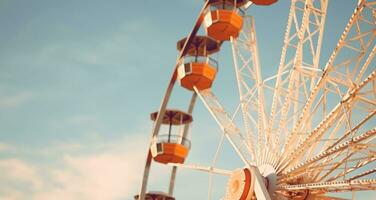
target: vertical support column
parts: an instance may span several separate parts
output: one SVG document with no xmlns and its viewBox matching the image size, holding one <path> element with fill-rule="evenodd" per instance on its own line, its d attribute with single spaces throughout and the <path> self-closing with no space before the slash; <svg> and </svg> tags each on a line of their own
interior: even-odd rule
<svg viewBox="0 0 376 200">
<path fill-rule="evenodd" d="M 261 174 L 257 167 L 251 166 L 249 168 L 251 172 L 253 181 L 255 182 L 255 187 L 254 189 L 256 197 L 259 200 L 271 200 L 270 196 L 267 189 L 265 185 L 264 179 Z"/>
<path fill-rule="evenodd" d="M 155 122 L 152 133 L 152 138 L 156 136 L 158 133 L 160 129 L 161 123 L 164 115 L 166 110 L 167 104 L 171 95 L 174 85 L 176 81 L 177 73 L 177 72 L 176 68 L 170 82 L 166 92 L 164 96 Z M 144 200 L 147 187 L 148 180 L 151 166 L 152 158 L 152 157 L 150 149 L 150 145 L 149 143 L 149 147 L 145 166 L 143 175 L 142 184 L 139 196 L 139 200 Z"/>
<path fill-rule="evenodd" d="M 170 180 L 169 191 L 169 195 L 171 196 L 173 195 L 174 185 L 176 177 L 177 170 L 177 166 L 173 166 L 172 169 Z M 192 95 L 192 96 L 188 110 L 188 112 L 191 116 L 195 105 L 195 104 L 197 96 L 198 95 L 194 92 Z M 185 142 L 184 141 L 184 137 L 185 139 L 187 135 L 189 130 L 189 124 L 186 124 L 184 127 L 182 135 L 182 139 L 181 143 Z"/>
<path fill-rule="evenodd" d="M 173 166 L 172 169 L 170 180 L 169 187 L 169 195 L 172 196 L 173 196 L 173 194 L 175 182 L 177 170 L 177 166 Z"/>
</svg>

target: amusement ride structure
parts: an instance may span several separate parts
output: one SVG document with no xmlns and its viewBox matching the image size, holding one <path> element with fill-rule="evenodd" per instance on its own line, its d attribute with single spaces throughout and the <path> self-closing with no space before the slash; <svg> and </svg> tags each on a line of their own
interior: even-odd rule
<svg viewBox="0 0 376 200">
<path fill-rule="evenodd" d="M 158 111 L 151 114 L 151 118 L 154 122 L 140 193 L 134 197 L 140 200 L 148 199 L 173 200 L 173 190 L 178 167 L 204 171 L 211 174 L 222 174 L 229 177 L 227 187 L 223 189 L 223 200 L 276 199 L 342 199 L 338 197 L 329 197 L 333 194 L 348 194 L 354 198 L 355 192 L 376 190 L 376 118 L 376 68 L 374 64 L 376 27 L 376 0 L 354 0 L 355 8 L 333 52 L 324 66 L 319 63 L 328 4 L 328 0 L 292 0 L 277 74 L 267 78 L 262 78 L 255 28 L 253 18 L 244 14 L 249 6 L 265 6 L 273 4 L 278 0 L 205 0 L 191 34 L 177 43 L 179 54 L 172 76 Z M 192 113 L 197 99 L 201 100 L 221 129 L 223 134 L 214 159 L 218 157 L 223 140 L 227 139 L 244 164 L 237 169 L 227 170 L 215 168 L 215 160 L 212 166 L 206 167 L 185 164 L 191 144 L 187 136 L 194 118 Z M 230 42 L 239 96 L 239 105 L 233 116 L 229 114 L 211 89 L 218 72 L 218 63 L 213 56 L 219 52 L 224 42 Z M 152 162 L 158 162 L 172 168 L 168 192 L 147 192 L 148 179 Z M 176 83 L 193 93 L 187 111 L 169 108 L 168 104 L 173 88 Z M 233 119 L 235 115 L 242 115 L 242 126 L 236 125 Z M 265 98 L 265 91 L 272 91 L 272 98 Z M 204 28 L 206 35 L 198 35 L 199 28 Z M 161 126 L 167 130 L 168 134 L 160 133 Z M 270 106 L 270 113 L 266 111 L 266 104 Z M 335 0 L 340 4 L 342 0 Z"/>
</svg>

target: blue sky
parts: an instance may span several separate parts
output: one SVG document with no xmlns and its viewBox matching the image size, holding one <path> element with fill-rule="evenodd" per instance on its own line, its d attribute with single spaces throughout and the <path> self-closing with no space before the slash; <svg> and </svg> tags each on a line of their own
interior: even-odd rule
<svg viewBox="0 0 376 200">
<path fill-rule="evenodd" d="M 96 1 L 80 0 L 56 1 L 38 0 L 32 1 L 0 0 L 0 199 L 106 199 L 130 199 L 138 190 L 152 124 L 149 118 L 149 113 L 157 110 L 171 74 L 176 58 L 176 41 L 187 36 L 202 5 L 202 0 L 130 1 Z M 283 41 L 289 6 L 289 1 L 282 1 L 270 7 L 253 7 L 247 12 L 255 17 L 263 74 L 267 76 L 276 72 Z M 212 146 L 219 141 L 219 129 L 201 104 L 196 107 L 192 138 L 194 143 L 189 162 L 208 164 L 215 149 L 206 151 L 205 146 Z M 326 62 L 355 6 L 354 0 L 330 1 L 322 58 L 322 63 Z M 225 45 L 221 55 L 220 72 L 213 88 L 232 112 L 236 95 L 228 97 L 227 93 L 236 91 L 230 56 L 230 49 Z M 206 196 L 207 174 L 183 171 L 178 177 L 176 193 L 179 199 L 202 199 Z M 166 189 L 168 171 L 165 167 L 157 165 L 152 169 L 151 190 Z M 176 86 L 171 107 L 187 106 L 190 93 Z M 221 165 L 230 169 L 239 161 L 233 152 L 224 152 Z M 224 178 L 218 177 L 218 183 L 224 184 Z M 214 194 L 219 198 L 223 191 Z"/>
</svg>

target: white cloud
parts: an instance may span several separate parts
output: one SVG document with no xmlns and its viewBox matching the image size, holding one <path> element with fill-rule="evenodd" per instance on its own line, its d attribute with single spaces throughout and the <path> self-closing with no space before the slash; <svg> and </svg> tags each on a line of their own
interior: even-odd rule
<svg viewBox="0 0 376 200">
<path fill-rule="evenodd" d="M 36 172 L 34 168 L 28 164 L 22 161 L 15 159 L 2 159 L 4 160 L 0 160 L 0 171 L 5 172 L 7 173 L 4 173 L 0 174 L 1 179 L 9 179 L 12 184 L 12 182 L 27 183 L 36 187 L 40 185 L 40 182 L 38 182 L 37 176 Z"/>
<path fill-rule="evenodd" d="M 59 149 L 64 146 L 64 154 L 52 163 L 39 163 L 35 161 L 26 161 L 20 158 L 4 159 L 0 159 L 0 199 L 19 200 L 23 199 L 40 200 L 60 199 L 101 200 L 130 199 L 138 189 L 142 174 L 147 144 L 143 137 L 130 137 L 119 141 L 102 144 L 98 141 L 93 144 L 82 145 L 55 145 Z M 70 146 L 73 148 L 71 152 L 68 150 Z M 77 153 L 77 146 L 81 148 Z M 54 147 L 49 146 L 53 152 Z"/>
<path fill-rule="evenodd" d="M 4 143 L 0 143 L 0 153 L 3 152 L 11 152 L 15 151 L 15 148 L 12 146 L 8 144 Z"/>
</svg>

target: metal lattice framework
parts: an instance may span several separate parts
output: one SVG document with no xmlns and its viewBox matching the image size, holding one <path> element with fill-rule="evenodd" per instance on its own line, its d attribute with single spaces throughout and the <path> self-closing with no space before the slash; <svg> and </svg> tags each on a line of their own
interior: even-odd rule
<svg viewBox="0 0 376 200">
<path fill-rule="evenodd" d="M 254 21 L 252 17 L 245 17 L 242 32 L 238 38 L 230 38 L 232 54 L 238 89 L 239 105 L 233 116 L 229 114 L 211 89 L 201 91 L 195 88 L 188 111 L 192 113 L 197 97 L 200 99 L 222 130 L 221 138 L 210 167 L 192 164 L 169 164 L 173 166 L 169 192 L 172 196 L 177 168 L 188 168 L 210 173 L 208 199 L 212 199 L 212 174 L 232 175 L 230 170 L 219 169 L 215 167 L 224 139 L 228 140 L 245 165 L 251 169 L 255 179 L 255 195 L 257 199 L 303 199 L 307 197 L 315 199 L 336 199 L 326 196 L 336 193 L 376 190 L 376 126 L 376 69 L 374 59 L 375 54 L 376 18 L 376 0 L 359 0 L 333 52 L 324 67 L 320 66 L 320 59 L 327 9 L 329 0 L 292 0 L 277 74 L 267 78 L 262 78 Z M 259 168 L 266 165 L 272 167 L 276 176 L 276 189 L 271 193 L 265 188 Z M 177 77 L 176 68 L 161 104 L 159 115 L 163 115 Z M 206 2 L 186 43 L 178 58 L 179 61 L 185 53 L 186 46 L 197 32 L 203 20 L 203 11 L 209 6 Z M 145 169 L 143 183 L 139 198 L 144 199 L 152 157 L 149 151 Z M 158 116 L 153 131 L 153 136 L 158 135 L 162 117 Z M 271 109 L 266 108 L 266 91 L 272 92 Z M 234 119 L 237 115 L 241 116 L 243 127 L 236 125 Z M 188 125 L 183 132 L 187 135 Z"/>
</svg>

